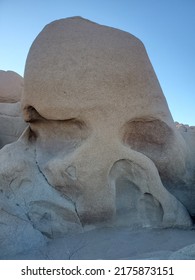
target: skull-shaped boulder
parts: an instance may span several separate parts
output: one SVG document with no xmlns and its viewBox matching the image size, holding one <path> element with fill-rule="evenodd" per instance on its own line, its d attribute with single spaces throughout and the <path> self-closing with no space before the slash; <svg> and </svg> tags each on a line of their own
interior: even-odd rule
<svg viewBox="0 0 195 280">
<path fill-rule="evenodd" d="M 166 182 L 174 182 L 181 176 L 185 175 L 186 151 L 185 143 L 182 138 L 174 129 L 174 125 L 167 104 L 146 53 L 143 44 L 134 36 L 118 30 L 98 25 L 80 18 L 72 18 L 56 21 L 45 27 L 32 45 L 26 64 L 23 103 L 24 117 L 30 124 L 30 128 L 36 140 L 37 161 L 42 171 L 50 184 L 75 201 L 80 216 L 85 222 L 99 220 L 112 216 L 115 211 L 116 187 L 120 188 L 121 181 L 116 185 L 117 177 L 126 177 L 118 174 L 122 172 L 120 166 L 126 166 L 128 174 L 132 173 L 132 169 L 143 169 L 143 173 L 135 179 L 128 179 L 142 194 L 149 193 L 162 204 L 164 199 L 160 193 L 163 187 L 159 187 L 159 200 L 153 192 L 151 184 L 144 191 L 138 182 L 145 172 L 149 174 L 155 169 L 151 160 L 155 163 L 162 180 Z M 111 184 L 114 175 L 115 183 Z M 126 187 L 130 189 L 135 187 Z"/>
<path fill-rule="evenodd" d="M 4 175 L 0 181 L 6 193 L 6 187 L 12 179 L 13 170 L 17 171 L 12 188 L 16 195 L 13 201 L 25 196 L 25 210 L 29 219 L 36 229 L 50 236 L 48 225 L 52 223 L 52 217 L 59 218 L 61 227 L 55 224 L 55 231 L 66 232 L 67 221 L 80 225 L 92 224 L 107 222 L 119 225 L 138 226 L 189 226 L 191 222 L 188 212 L 193 208 L 192 204 L 178 196 L 185 206 L 175 198 L 177 191 L 182 189 L 180 183 L 186 175 L 187 149 L 184 139 L 176 129 L 164 96 L 143 45 L 137 38 L 125 32 L 112 28 L 99 25 L 79 17 L 74 17 L 53 22 L 45 27 L 32 44 L 26 63 L 24 79 L 24 94 L 22 98 L 22 106 L 25 121 L 29 123 L 29 127 L 17 143 L 13 144 L 8 159 L 5 154 L 7 150 L 1 151 L 1 157 L 10 162 L 9 168 L 1 167 L 0 172 Z M 21 153 L 17 165 L 12 162 L 15 153 Z M 41 218 L 47 222 L 44 228 Z M 175 197 L 168 191 L 174 192 Z"/>
</svg>

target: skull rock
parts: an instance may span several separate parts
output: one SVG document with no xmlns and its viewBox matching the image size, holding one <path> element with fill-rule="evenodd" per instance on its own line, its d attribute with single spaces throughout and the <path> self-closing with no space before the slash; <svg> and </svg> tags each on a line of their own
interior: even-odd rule
<svg viewBox="0 0 195 280">
<path fill-rule="evenodd" d="M 190 225 L 190 220 L 186 210 L 180 202 L 166 190 L 177 188 L 177 182 L 186 175 L 186 145 L 184 139 L 176 130 L 166 101 L 143 45 L 137 38 L 130 34 L 116 29 L 100 25 L 78 17 L 55 21 L 45 27 L 35 40 L 30 49 L 27 59 L 24 78 L 25 82 L 22 103 L 24 118 L 29 124 L 28 136 L 35 149 L 37 166 L 47 182 L 60 193 L 74 202 L 78 216 L 83 224 L 91 224 L 112 220 L 118 224 L 151 226 L 162 225 Z"/>
<path fill-rule="evenodd" d="M 27 58 L 24 79 L 24 92 L 22 96 L 22 107 L 24 118 L 29 125 L 18 141 L 2 149 L 0 153 L 0 197 L 2 214 L 1 222 L 12 223 L 13 215 L 19 216 L 16 226 L 28 223 L 30 234 L 38 244 L 40 240 L 37 231 L 51 238 L 58 237 L 70 231 L 82 231 L 82 225 L 110 223 L 116 225 L 153 227 L 160 226 L 190 226 L 191 222 L 188 211 L 192 214 L 193 205 L 190 201 L 192 192 L 183 200 L 178 193 L 184 190 L 190 176 L 186 171 L 187 164 L 193 170 L 193 166 L 188 157 L 188 150 L 185 139 L 176 129 L 164 96 L 143 45 L 137 38 L 125 32 L 113 28 L 102 26 L 81 18 L 77 17 L 55 21 L 46 26 L 33 43 Z M 5 236 L 5 226 L 2 235 Z"/>
</svg>

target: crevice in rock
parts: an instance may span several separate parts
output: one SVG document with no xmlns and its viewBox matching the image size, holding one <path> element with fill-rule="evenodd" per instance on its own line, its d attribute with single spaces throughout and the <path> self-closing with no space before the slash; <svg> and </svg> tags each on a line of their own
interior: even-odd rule
<svg viewBox="0 0 195 280">
<path fill-rule="evenodd" d="M 28 222 L 28 220 L 26 220 L 23 218 L 22 218 L 19 216 L 9 212 L 6 210 L 2 208 L 1 211 L 2 211 L 9 215 L 17 218 L 23 221 Z"/>
</svg>

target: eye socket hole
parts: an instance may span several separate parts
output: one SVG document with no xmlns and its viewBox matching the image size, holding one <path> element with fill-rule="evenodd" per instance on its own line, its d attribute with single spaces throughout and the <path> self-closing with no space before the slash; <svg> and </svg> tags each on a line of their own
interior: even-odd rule
<svg viewBox="0 0 195 280">
<path fill-rule="evenodd" d="M 127 122 L 124 127 L 123 139 L 123 143 L 129 146 L 133 149 L 142 153 L 148 156 L 154 155 L 158 156 L 163 153 L 163 152 L 168 146 L 172 141 L 173 137 L 173 132 L 172 130 L 167 124 L 160 120 L 155 119 L 153 120 L 141 120 L 137 119 L 139 120 L 135 120 Z"/>
<path fill-rule="evenodd" d="M 44 120 L 44 119 L 37 111 L 33 106 L 27 106 L 23 109 L 23 113 L 24 119 L 26 122 L 34 122 L 40 120 Z"/>
</svg>

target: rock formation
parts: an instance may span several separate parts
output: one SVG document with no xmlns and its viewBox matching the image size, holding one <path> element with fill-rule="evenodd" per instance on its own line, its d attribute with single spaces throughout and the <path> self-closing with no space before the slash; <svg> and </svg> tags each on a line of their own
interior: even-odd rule
<svg viewBox="0 0 195 280">
<path fill-rule="evenodd" d="M 0 70 L 0 103 L 15 103 L 19 101 L 20 101 L 23 88 L 23 79 L 20 75 L 15 72 L 11 71 L 6 71 Z"/>
<path fill-rule="evenodd" d="M 4 71 L 0 70 L 0 149 L 5 145 L 10 143 L 16 141 L 22 133 L 26 126 L 25 122 L 23 120 L 20 108 L 20 101 L 23 88 L 23 78 L 15 72 L 11 71 Z"/>
<path fill-rule="evenodd" d="M 190 149 L 194 147 L 194 141 L 187 140 L 176 128 L 163 93 L 143 45 L 137 38 L 130 34 L 116 29 L 100 25 L 78 17 L 55 21 L 46 26 L 33 42 L 27 58 L 24 79 L 24 91 L 22 97 L 22 107 L 24 118 L 29 125 L 17 142 L 3 148 L 0 153 L 0 182 L 1 220 L 0 239 L 3 240 L 8 230 L 10 238 L 1 251 L 4 258 L 12 251 L 19 253 L 32 246 L 27 242 L 29 234 L 35 247 L 45 243 L 44 236 L 51 238 L 63 237 L 70 232 L 84 232 L 88 229 L 101 226 L 154 227 L 190 227 L 192 223 L 191 216 L 195 216 L 194 191 L 194 182 L 195 160 L 189 156 Z M 24 244 L 18 236 L 23 229 Z M 19 229 L 16 237 L 14 231 L 15 226 Z M 24 227 L 29 228 L 25 232 Z"/>
</svg>

